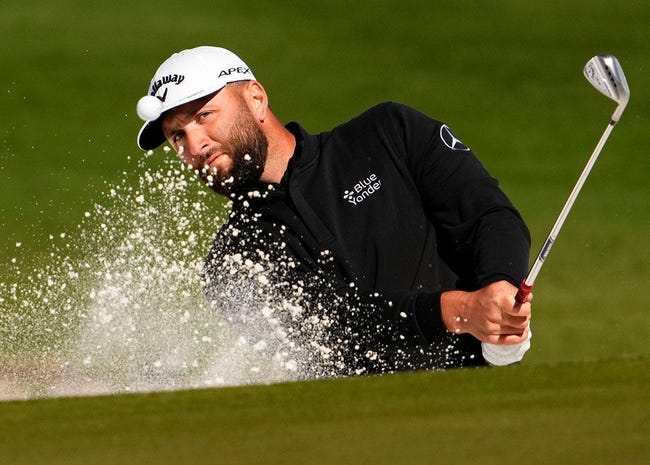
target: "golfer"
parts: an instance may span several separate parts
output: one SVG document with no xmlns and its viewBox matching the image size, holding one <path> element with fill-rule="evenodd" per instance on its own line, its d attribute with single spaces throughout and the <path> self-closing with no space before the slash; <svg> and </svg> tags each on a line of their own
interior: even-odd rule
<svg viewBox="0 0 650 465">
<path fill-rule="evenodd" d="M 204 283 L 208 299 L 226 318 L 244 328 L 269 327 L 290 346 L 301 345 L 312 352 L 309 364 L 319 365 L 328 376 L 486 365 L 481 343 L 503 348 L 510 364 L 519 361 L 529 346 L 531 301 L 516 303 L 517 286 L 527 272 L 530 235 L 519 213 L 465 143 L 447 125 L 399 103 L 381 103 L 329 131 L 314 135 L 294 121 L 283 125 L 273 113 L 266 90 L 240 58 L 226 49 L 204 46 L 175 53 L 157 69 L 146 96 L 137 103 L 138 114 L 145 122 L 137 137 L 139 148 L 150 151 L 167 141 L 179 155 L 213 190 L 229 199 L 232 207 L 227 221 L 220 227 L 205 265 Z"/>
</svg>

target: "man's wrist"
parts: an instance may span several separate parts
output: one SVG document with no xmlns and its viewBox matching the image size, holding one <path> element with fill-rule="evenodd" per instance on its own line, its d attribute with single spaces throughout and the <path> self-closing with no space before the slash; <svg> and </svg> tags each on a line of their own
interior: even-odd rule
<svg viewBox="0 0 650 465">
<path fill-rule="evenodd" d="M 448 331 L 457 334 L 465 332 L 462 328 L 467 321 L 464 310 L 467 294 L 467 292 L 455 290 L 448 290 L 450 291 L 445 291 L 440 294 L 440 310 L 442 322 Z"/>
</svg>

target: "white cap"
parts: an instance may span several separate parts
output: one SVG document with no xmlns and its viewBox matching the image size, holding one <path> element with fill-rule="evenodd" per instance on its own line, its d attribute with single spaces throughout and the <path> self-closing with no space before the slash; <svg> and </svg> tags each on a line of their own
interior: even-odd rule
<svg viewBox="0 0 650 465">
<path fill-rule="evenodd" d="M 226 49 L 208 46 L 201 46 L 176 53 L 162 63 L 152 78 L 148 93 L 137 102 L 137 114 L 145 122 L 138 134 L 137 143 L 142 150 L 151 150 L 161 145 L 166 139 L 162 131 L 161 122 L 161 116 L 166 111 L 218 91 L 228 83 L 255 79 L 251 70 L 238 56 Z"/>
</svg>

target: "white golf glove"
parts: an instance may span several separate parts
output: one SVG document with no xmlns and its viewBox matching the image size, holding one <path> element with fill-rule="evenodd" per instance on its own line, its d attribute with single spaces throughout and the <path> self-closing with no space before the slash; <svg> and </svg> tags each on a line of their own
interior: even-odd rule
<svg viewBox="0 0 650 465">
<path fill-rule="evenodd" d="M 490 365 L 497 366 L 505 366 L 520 362 L 525 354 L 530 348 L 530 341 L 532 337 L 532 333 L 529 328 L 528 338 L 524 342 L 513 345 L 496 345 L 488 343 L 482 343 L 482 353 L 484 358 Z"/>
</svg>

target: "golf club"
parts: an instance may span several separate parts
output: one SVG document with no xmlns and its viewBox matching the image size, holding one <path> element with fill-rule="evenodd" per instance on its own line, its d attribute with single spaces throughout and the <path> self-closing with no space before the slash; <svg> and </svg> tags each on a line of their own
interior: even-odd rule
<svg viewBox="0 0 650 465">
<path fill-rule="evenodd" d="M 523 303 L 533 289 L 534 283 L 577 197 L 611 132 L 619 120 L 629 100 L 630 90 L 621 66 L 616 57 L 606 54 L 596 56 L 590 59 L 584 67 L 583 72 L 587 80 L 600 92 L 618 104 L 607 126 L 560 213 L 527 276 L 522 282 L 516 295 L 517 302 Z M 483 354 L 487 361 L 494 365 L 506 365 L 515 362 L 517 357 L 521 358 L 530 345 L 529 339 L 523 343 L 510 346 L 499 346 L 483 343 Z"/>
</svg>

